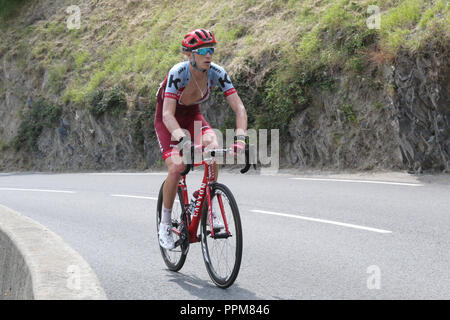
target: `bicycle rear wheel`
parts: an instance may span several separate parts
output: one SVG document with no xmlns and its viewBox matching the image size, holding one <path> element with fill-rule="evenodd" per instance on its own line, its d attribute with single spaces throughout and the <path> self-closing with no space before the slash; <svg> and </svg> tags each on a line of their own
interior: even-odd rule
<svg viewBox="0 0 450 320">
<path fill-rule="evenodd" d="M 183 208 L 184 204 L 182 191 L 179 187 L 177 191 L 177 196 L 174 202 L 172 210 L 172 227 L 178 230 L 179 233 L 173 232 L 174 242 L 179 244 L 173 249 L 168 250 L 160 246 L 160 250 L 164 261 L 167 267 L 172 271 L 179 271 L 184 264 L 189 248 L 189 241 L 187 235 L 186 237 L 187 230 L 185 214 Z M 159 240 L 159 227 L 161 219 L 163 200 L 163 192 L 164 182 L 160 189 L 158 198 L 156 219 L 157 227 L 157 235 Z"/>
<path fill-rule="evenodd" d="M 201 239 L 202 251 L 206 268 L 212 280 L 218 287 L 227 288 L 233 284 L 237 277 L 239 272 L 242 256 L 243 241 L 241 224 L 239 211 L 234 197 L 231 192 L 225 185 L 218 183 L 213 183 L 211 189 L 211 201 L 212 209 L 224 224 L 223 228 L 218 229 L 213 226 L 214 236 L 212 235 L 210 218 L 208 214 L 208 205 L 206 200 L 202 212 L 202 226 Z M 222 208 L 225 219 L 223 219 Z"/>
</svg>

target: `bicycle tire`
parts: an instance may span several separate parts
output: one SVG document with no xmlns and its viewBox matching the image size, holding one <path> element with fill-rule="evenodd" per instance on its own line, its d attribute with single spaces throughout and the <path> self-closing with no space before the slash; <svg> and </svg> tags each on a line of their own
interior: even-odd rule
<svg viewBox="0 0 450 320">
<path fill-rule="evenodd" d="M 157 235 L 158 243 L 164 261 L 169 270 L 174 271 L 179 271 L 183 266 L 185 262 L 189 247 L 189 243 L 188 236 L 186 241 L 178 247 L 170 250 L 164 248 L 159 245 L 159 227 L 161 219 L 162 208 L 163 204 L 163 192 L 164 182 L 163 182 L 159 192 L 157 207 L 156 221 L 157 227 Z M 182 190 L 178 187 L 177 193 L 179 206 L 175 200 L 172 211 L 172 226 L 176 227 L 180 226 L 182 218 L 184 217 L 183 209 L 184 203 Z M 178 212 L 174 209 L 178 206 L 179 207 Z M 177 237 L 174 233 L 174 237 L 177 238 Z"/>
<path fill-rule="evenodd" d="M 217 286 L 225 289 L 232 285 L 236 279 L 238 275 L 242 258 L 243 244 L 242 228 L 238 206 L 229 188 L 222 184 L 218 183 L 214 183 L 211 187 L 211 202 L 214 210 L 215 200 L 220 193 L 223 202 L 224 198 L 228 205 L 228 210 L 226 210 L 226 217 L 228 226 L 232 236 L 225 239 L 213 239 L 209 230 L 208 207 L 206 200 L 202 211 L 202 221 L 201 240 L 202 252 L 206 268 L 210 277 Z M 231 270 L 223 270 L 224 266 L 219 266 L 224 256 L 230 249 L 235 251 L 229 255 L 235 258 L 232 267 L 225 262 L 225 267 Z M 220 254 L 220 258 L 214 256 L 216 252 Z M 215 233 L 217 237 L 221 232 L 216 230 Z M 226 233 L 225 228 L 223 228 L 222 234 Z M 217 246 L 219 249 L 214 248 Z"/>
</svg>

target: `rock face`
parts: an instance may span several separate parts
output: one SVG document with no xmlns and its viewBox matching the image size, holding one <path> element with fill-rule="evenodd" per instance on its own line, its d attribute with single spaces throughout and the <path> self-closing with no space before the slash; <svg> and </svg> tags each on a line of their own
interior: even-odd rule
<svg viewBox="0 0 450 320">
<path fill-rule="evenodd" d="M 356 79 L 344 77 L 337 80 L 337 89 L 332 92 L 325 93 L 317 92 L 313 95 L 312 106 L 301 113 L 291 122 L 289 132 L 292 139 L 291 143 L 286 144 L 285 150 L 286 158 L 291 164 L 302 167 L 331 168 L 340 169 L 353 168 L 366 170 L 376 168 L 402 168 L 401 156 L 395 138 L 398 134 L 398 122 L 395 116 L 395 109 L 390 97 L 382 94 L 382 90 L 367 90 L 367 79 L 362 78 Z"/>
<path fill-rule="evenodd" d="M 396 68 L 393 78 L 397 91 L 394 101 L 399 124 L 399 130 L 398 143 L 403 157 L 403 161 L 408 168 L 417 172 L 424 170 L 430 170 L 450 172 L 450 98 L 449 94 L 450 78 L 449 64 L 450 60 L 450 52 L 441 47 L 439 50 L 432 50 L 416 56 L 406 53 L 400 54 L 397 59 Z"/>
<path fill-rule="evenodd" d="M 153 107 L 147 99 L 138 96 L 128 102 L 127 111 L 119 116 L 107 113 L 97 117 L 93 116 L 87 108 L 76 108 L 71 105 L 64 105 L 62 115 L 53 126 L 44 128 L 37 139 L 36 151 L 23 148 L 15 149 L 14 141 L 19 132 L 20 125 L 23 121 L 23 115 L 30 111 L 36 100 L 37 93 L 45 80 L 45 71 L 40 77 L 32 78 L 25 76 L 21 71 L 13 57 L 9 57 L 5 55 L 0 66 L 0 87 L 4 88 L 4 94 L 0 96 L 0 171 L 27 170 L 57 171 L 68 170 L 144 169 L 154 165 L 158 162 L 160 156 L 153 128 Z"/>
<path fill-rule="evenodd" d="M 373 79 L 339 77 L 336 89 L 332 93 L 316 92 L 309 107 L 296 116 L 290 124 L 289 134 L 292 140 L 284 145 L 284 158 L 287 163 L 300 167 L 373 169 L 371 168 L 404 169 L 417 173 L 425 171 L 438 172 L 450 172 L 450 104 L 449 93 L 450 77 L 449 64 L 450 60 L 449 51 L 442 48 L 437 47 L 415 54 L 401 51 L 392 66 L 383 66 L 381 79 L 377 80 L 382 86 L 370 84 Z"/>
</svg>

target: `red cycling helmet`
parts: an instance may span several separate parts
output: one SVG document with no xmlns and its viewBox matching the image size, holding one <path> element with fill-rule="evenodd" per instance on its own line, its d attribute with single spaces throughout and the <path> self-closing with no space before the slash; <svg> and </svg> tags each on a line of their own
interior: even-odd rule
<svg viewBox="0 0 450 320">
<path fill-rule="evenodd" d="M 186 34 L 182 42 L 182 45 L 183 51 L 192 51 L 192 50 L 200 47 L 205 45 L 214 46 L 216 43 L 214 35 L 208 30 L 204 29 L 196 29 Z"/>
</svg>

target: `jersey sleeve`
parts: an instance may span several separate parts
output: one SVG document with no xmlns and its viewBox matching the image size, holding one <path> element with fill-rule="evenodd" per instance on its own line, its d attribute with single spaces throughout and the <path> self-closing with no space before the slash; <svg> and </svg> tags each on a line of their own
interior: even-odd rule
<svg viewBox="0 0 450 320">
<path fill-rule="evenodd" d="M 216 86 L 220 87 L 220 88 L 226 97 L 237 92 L 232 83 L 232 82 L 224 68 L 221 67 L 215 64 L 211 64 L 212 75 L 213 85 Z"/>
<path fill-rule="evenodd" d="M 178 64 L 173 66 L 169 72 L 167 76 L 167 81 L 165 89 L 164 98 L 170 98 L 178 100 L 180 96 L 182 91 L 186 84 L 185 77 L 186 66 L 182 64 Z"/>
</svg>

